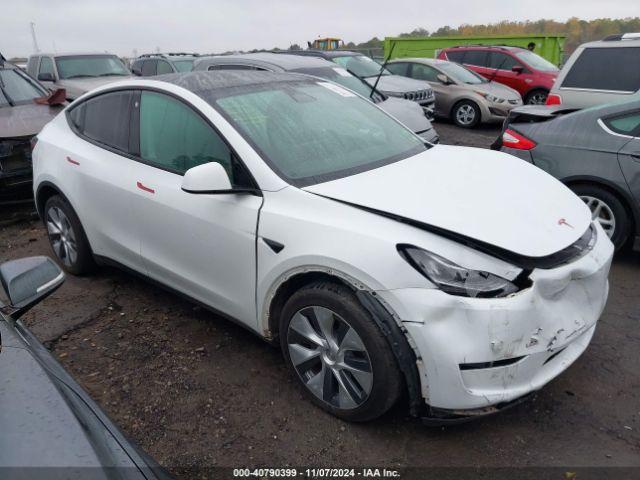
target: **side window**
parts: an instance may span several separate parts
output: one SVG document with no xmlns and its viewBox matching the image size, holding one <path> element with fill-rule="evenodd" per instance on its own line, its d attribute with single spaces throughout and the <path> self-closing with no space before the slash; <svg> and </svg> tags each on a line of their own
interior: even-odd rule
<svg viewBox="0 0 640 480">
<path fill-rule="evenodd" d="M 571 67 L 563 82 L 562 87 L 567 88 L 579 88 L 627 92 L 635 92 L 640 90 L 640 69 L 639 65 L 640 47 L 613 47 L 611 48 L 588 48 L 583 51 Z"/>
<path fill-rule="evenodd" d="M 166 61 L 162 60 L 158 60 L 157 63 L 157 73 L 158 75 L 162 74 L 173 73 L 173 70 L 170 64 Z"/>
<path fill-rule="evenodd" d="M 448 60 L 453 62 L 462 63 L 465 51 L 455 51 L 451 50 L 446 52 L 446 56 Z"/>
<path fill-rule="evenodd" d="M 133 94 L 127 91 L 106 93 L 90 99 L 73 108 L 69 114 L 70 120 L 79 133 L 90 139 L 105 145 L 125 152 L 129 151 L 129 132 L 131 105 Z"/>
<path fill-rule="evenodd" d="M 140 114 L 140 155 L 143 160 L 155 166 L 181 174 L 194 167 L 209 162 L 218 162 L 226 169 L 231 179 L 233 179 L 232 164 L 232 153 L 227 145 L 211 127 L 193 110 L 183 103 L 169 96 L 153 92 L 143 91 L 141 95 Z"/>
<path fill-rule="evenodd" d="M 493 69 L 506 70 L 511 70 L 513 66 L 522 65 L 511 56 L 501 52 L 497 52 L 493 51 L 495 52 L 490 52 L 489 59 L 489 68 Z"/>
<path fill-rule="evenodd" d="M 465 64 L 467 64 L 482 67 L 486 67 L 488 63 L 487 60 L 487 51 L 481 50 L 468 50 L 464 53 L 463 62 Z"/>
<path fill-rule="evenodd" d="M 604 122 L 608 128 L 617 133 L 624 135 L 639 136 L 640 134 L 640 112 L 635 112 L 630 114 L 626 114 L 604 120 Z"/>
<path fill-rule="evenodd" d="M 27 67 L 27 71 L 29 75 L 33 77 L 37 77 L 37 70 L 40 57 L 36 56 L 30 56 L 28 60 Z"/>
<path fill-rule="evenodd" d="M 53 62 L 51 58 L 49 57 L 43 56 L 45 57 L 41 57 L 41 60 L 39 68 L 38 75 L 45 73 L 48 73 L 55 77 L 54 70 Z"/>
<path fill-rule="evenodd" d="M 141 72 L 142 72 L 142 76 L 152 76 L 156 75 L 156 67 L 157 61 L 155 60 L 145 60 L 142 65 Z"/>
<path fill-rule="evenodd" d="M 411 77 L 415 79 L 428 81 L 433 82 L 438 82 L 437 76 L 439 72 L 431 67 L 423 64 L 413 63 L 412 68 L 412 73 Z"/>
<path fill-rule="evenodd" d="M 408 68 L 409 64 L 405 62 L 398 62 L 400 63 L 395 63 L 387 64 L 386 68 L 394 74 L 402 76 L 407 76 L 408 72 Z"/>
</svg>

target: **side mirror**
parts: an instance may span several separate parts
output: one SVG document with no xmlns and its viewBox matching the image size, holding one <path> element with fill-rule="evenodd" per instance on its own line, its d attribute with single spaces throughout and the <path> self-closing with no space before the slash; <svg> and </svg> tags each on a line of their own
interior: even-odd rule
<svg viewBox="0 0 640 480">
<path fill-rule="evenodd" d="M 59 266 L 46 256 L 24 258 L 0 264 L 0 281 L 10 303 L 0 306 L 0 312 L 14 320 L 18 319 L 32 307 L 54 292 L 65 281 L 65 276 Z"/>
<path fill-rule="evenodd" d="M 138 76 L 142 76 L 142 72 L 140 67 L 136 66 L 133 66 L 131 70 L 134 75 Z"/>
<path fill-rule="evenodd" d="M 37 78 L 40 81 L 54 82 L 56 80 L 55 79 L 52 73 L 46 72 L 44 73 L 40 73 Z"/>
<path fill-rule="evenodd" d="M 452 83 L 450 79 L 444 74 L 441 73 L 436 76 L 436 77 L 439 82 L 445 85 L 448 85 Z"/>
<path fill-rule="evenodd" d="M 215 162 L 210 162 L 188 169 L 184 176 L 182 183 L 182 190 L 188 193 L 199 194 L 212 194 L 233 193 L 233 189 L 228 175 L 222 164 Z"/>
<path fill-rule="evenodd" d="M 521 74 L 524 70 L 524 68 L 520 65 L 515 65 L 512 67 L 512 71 L 518 74 Z"/>
</svg>

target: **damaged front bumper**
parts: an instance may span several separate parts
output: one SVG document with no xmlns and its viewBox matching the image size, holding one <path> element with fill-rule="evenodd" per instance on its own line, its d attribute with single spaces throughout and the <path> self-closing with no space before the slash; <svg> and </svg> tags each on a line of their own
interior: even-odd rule
<svg viewBox="0 0 640 480">
<path fill-rule="evenodd" d="M 433 409 L 445 409 L 463 417 L 463 412 L 508 404 L 539 389 L 562 372 L 582 354 L 594 334 L 596 323 L 604 308 L 608 293 L 608 276 L 614 247 L 599 226 L 598 239 L 591 252 L 575 261 L 549 270 L 537 269 L 531 273 L 532 286 L 506 298 L 472 298 L 448 295 L 437 289 L 410 288 L 377 292 L 402 321 L 407 336 L 417 353 L 423 399 Z"/>
</svg>

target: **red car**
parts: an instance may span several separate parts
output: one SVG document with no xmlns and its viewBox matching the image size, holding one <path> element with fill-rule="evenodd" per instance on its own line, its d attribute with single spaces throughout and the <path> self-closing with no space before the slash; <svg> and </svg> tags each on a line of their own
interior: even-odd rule
<svg viewBox="0 0 640 480">
<path fill-rule="evenodd" d="M 521 95 L 525 104 L 545 104 L 547 96 L 554 83 L 559 71 L 557 67 L 545 59 L 531 51 L 519 47 L 499 46 L 459 46 L 444 49 L 439 53 L 438 58 L 460 63 L 486 78 L 506 85 L 518 91 Z"/>
</svg>

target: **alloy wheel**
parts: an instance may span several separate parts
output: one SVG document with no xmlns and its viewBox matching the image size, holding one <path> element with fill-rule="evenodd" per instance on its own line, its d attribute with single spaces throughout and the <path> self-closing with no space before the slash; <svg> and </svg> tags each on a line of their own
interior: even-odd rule
<svg viewBox="0 0 640 480">
<path fill-rule="evenodd" d="M 319 399 L 335 408 L 346 409 L 353 409 L 363 404 L 370 395 L 373 384 L 373 375 L 370 357 L 362 340 L 353 327 L 343 318 L 328 308 L 317 306 L 310 306 L 302 309 L 294 314 L 289 324 L 287 335 L 287 343 L 289 355 L 294 368 L 307 389 Z"/>
<path fill-rule="evenodd" d="M 472 124 L 475 120 L 476 116 L 476 112 L 472 105 L 466 104 L 462 104 L 456 111 L 456 118 L 459 124 L 467 126 Z"/>
<path fill-rule="evenodd" d="M 616 227 L 616 220 L 613 211 L 610 206 L 600 199 L 586 195 L 581 195 L 580 197 L 590 209 L 592 213 L 592 220 L 598 221 L 609 238 L 612 238 Z"/>
<path fill-rule="evenodd" d="M 56 206 L 52 206 L 47 212 L 46 221 L 47 228 L 51 244 L 55 253 L 63 264 L 69 267 L 73 265 L 76 261 L 78 256 L 78 250 L 75 233 L 68 218 L 62 210 Z"/>
<path fill-rule="evenodd" d="M 547 93 L 541 92 L 537 92 L 530 96 L 527 103 L 530 105 L 546 105 Z"/>
</svg>

